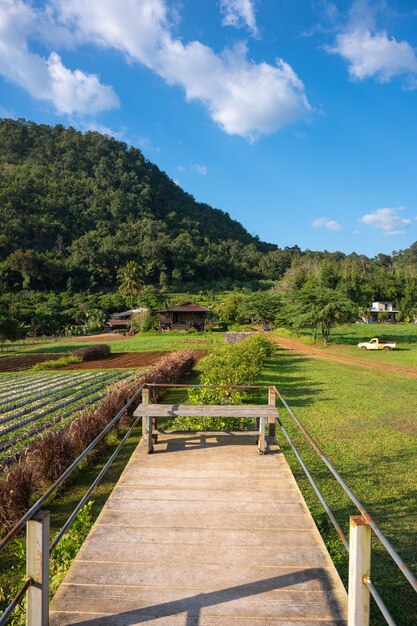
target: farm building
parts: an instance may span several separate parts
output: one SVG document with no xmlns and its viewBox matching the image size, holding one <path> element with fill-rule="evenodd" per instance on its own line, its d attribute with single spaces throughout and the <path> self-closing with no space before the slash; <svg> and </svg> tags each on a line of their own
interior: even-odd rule
<svg viewBox="0 0 417 626">
<path fill-rule="evenodd" d="M 181 305 L 172 307 L 166 310 L 159 312 L 159 330 L 186 330 L 190 328 L 194 328 L 197 330 L 204 331 L 207 323 L 207 317 L 211 310 L 202 306 L 190 303 L 185 303 Z"/>
<path fill-rule="evenodd" d="M 132 315 L 137 314 L 143 313 L 148 311 L 148 309 L 144 308 L 131 309 L 133 310 L 123 311 L 118 313 L 114 313 L 108 321 L 108 325 L 112 328 L 119 328 L 123 329 L 130 328 L 131 325 Z"/>
<path fill-rule="evenodd" d="M 370 321 L 375 323 L 382 322 L 389 322 L 394 323 L 397 321 L 396 317 L 399 311 L 395 309 L 392 302 L 373 302 L 370 311 Z"/>
</svg>

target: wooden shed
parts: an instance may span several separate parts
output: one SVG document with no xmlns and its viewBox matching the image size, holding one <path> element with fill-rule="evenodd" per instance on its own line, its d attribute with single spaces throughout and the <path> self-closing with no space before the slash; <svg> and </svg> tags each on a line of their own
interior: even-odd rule
<svg viewBox="0 0 417 626">
<path fill-rule="evenodd" d="M 210 312 L 210 309 L 196 304 L 188 303 L 184 303 L 184 304 L 172 307 L 166 310 L 159 312 L 159 330 L 186 330 L 192 328 L 200 331 L 204 331 L 206 327 L 208 313 Z"/>
</svg>

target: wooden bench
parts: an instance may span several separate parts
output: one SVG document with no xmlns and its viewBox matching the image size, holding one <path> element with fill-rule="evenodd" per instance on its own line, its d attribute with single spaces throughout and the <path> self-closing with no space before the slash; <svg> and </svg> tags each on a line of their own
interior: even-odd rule
<svg viewBox="0 0 417 626">
<path fill-rule="evenodd" d="M 143 441 L 148 453 L 152 453 L 155 436 L 153 432 L 157 427 L 157 417 L 210 417 L 251 418 L 256 419 L 259 424 L 258 439 L 258 452 L 265 455 L 266 449 L 266 440 L 265 436 L 266 424 L 269 423 L 269 435 L 275 436 L 275 426 L 276 420 L 279 415 L 278 411 L 275 406 L 269 405 L 196 405 L 174 404 L 149 404 L 146 402 L 147 398 L 143 396 L 143 402 L 136 409 L 134 413 L 136 417 L 142 417 L 142 425 Z"/>
</svg>

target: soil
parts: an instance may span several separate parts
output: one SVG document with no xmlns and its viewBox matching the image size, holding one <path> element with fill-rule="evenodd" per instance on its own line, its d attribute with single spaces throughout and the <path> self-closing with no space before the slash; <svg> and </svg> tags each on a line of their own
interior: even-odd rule
<svg viewBox="0 0 417 626">
<path fill-rule="evenodd" d="M 29 369 L 36 364 L 48 360 L 55 360 L 62 357 L 64 354 L 24 354 L 20 355 L 0 357 L 0 373 L 23 371 Z"/>
<path fill-rule="evenodd" d="M 111 369 L 122 368 L 133 369 L 141 367 L 141 368 L 153 365 L 162 358 L 171 353 L 167 352 L 150 352 L 140 353 L 132 352 L 130 353 L 112 353 L 104 358 L 71 365 L 60 369 L 65 370 L 80 370 L 103 369 Z"/>
<path fill-rule="evenodd" d="M 76 336 L 68 339 L 69 342 L 73 342 L 77 343 L 82 342 L 91 342 L 95 341 L 98 343 L 109 342 L 114 341 L 118 341 L 131 338 L 123 335 L 123 334 L 108 332 L 110 333 L 103 333 L 95 335 L 80 336 Z"/>
<path fill-rule="evenodd" d="M 148 352 L 112 353 L 108 356 L 102 359 L 71 365 L 64 368 L 60 368 L 60 371 L 65 370 L 80 370 L 103 369 L 130 369 L 147 367 L 154 365 L 162 358 L 168 356 L 172 352 L 161 352 Z M 194 350 L 197 360 L 207 355 L 207 352 L 202 350 Z"/>
<path fill-rule="evenodd" d="M 368 361 L 364 359 L 336 354 L 332 351 L 332 347 L 321 348 L 305 344 L 295 340 L 265 333 L 270 338 L 282 348 L 292 350 L 300 354 L 306 355 L 312 358 L 336 362 L 342 364 L 351 365 L 364 368 L 390 372 L 412 378 L 417 378 L 417 372 L 415 368 L 398 365 L 392 365 L 385 363 Z"/>
<path fill-rule="evenodd" d="M 52 371 L 57 372 L 71 370 L 119 369 L 129 369 L 142 368 L 154 365 L 162 358 L 170 354 L 172 352 L 160 351 L 158 352 L 142 352 L 120 353 L 112 353 L 108 356 L 104 358 L 68 366 Z M 35 364 L 48 360 L 55 360 L 66 355 L 53 353 L 51 354 L 28 354 L 3 357 L 0 358 L 0 373 L 11 372 L 17 372 L 30 369 Z M 193 350 L 197 360 L 202 358 L 207 355 L 207 351 L 201 350 Z"/>
</svg>

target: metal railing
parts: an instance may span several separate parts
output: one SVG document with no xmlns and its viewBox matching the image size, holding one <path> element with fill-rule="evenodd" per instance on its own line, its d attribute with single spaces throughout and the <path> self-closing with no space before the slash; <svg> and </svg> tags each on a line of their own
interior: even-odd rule
<svg viewBox="0 0 417 626">
<path fill-rule="evenodd" d="M 62 484 L 82 462 L 86 457 L 138 400 L 144 387 L 142 382 L 132 397 L 97 436 L 12 528 L 0 542 L 0 552 L 2 552 L 25 526 L 27 539 L 26 544 L 26 577 L 22 585 L 3 613 L 0 617 L 0 626 L 4 626 L 25 595 L 27 603 L 26 608 L 27 623 L 33 626 L 44 626 L 48 623 L 49 601 L 49 558 L 60 541 L 69 529 L 94 489 L 99 483 L 138 423 L 140 418 L 136 418 L 123 437 L 112 454 L 88 489 L 50 545 L 49 544 L 49 512 L 40 509 L 48 499 Z"/>
<path fill-rule="evenodd" d="M 417 592 L 417 580 L 409 568 L 404 562 L 363 505 L 351 490 L 291 408 L 280 391 L 274 386 L 274 392 L 293 419 L 300 430 L 339 484 L 348 497 L 358 509 L 360 516 L 350 516 L 350 542 L 346 537 L 319 488 L 313 478 L 283 423 L 278 417 L 279 426 L 317 495 L 336 531 L 349 554 L 348 621 L 348 626 L 365 626 L 369 624 L 370 600 L 371 595 L 389 626 L 396 626 L 395 622 L 379 593 L 372 583 L 370 574 L 371 552 L 371 530 L 373 532 L 413 589 Z"/>
<path fill-rule="evenodd" d="M 369 625 L 370 607 L 370 594 L 373 598 L 389 626 L 397 626 L 395 622 L 379 593 L 373 584 L 370 575 L 371 553 L 371 531 L 372 531 L 415 591 L 417 591 L 417 581 L 410 569 L 404 562 L 363 505 L 348 486 L 291 408 L 280 391 L 275 386 L 253 385 L 222 385 L 182 384 L 150 384 L 146 387 L 161 388 L 165 387 L 178 388 L 219 388 L 252 390 L 268 389 L 268 404 L 276 406 L 276 398 L 278 397 L 308 441 L 352 502 L 360 512 L 360 516 L 350 516 L 350 542 L 347 538 L 325 498 L 302 458 L 280 417 L 278 417 L 278 423 L 284 435 L 314 490 L 349 555 L 348 620 L 348 626 L 365 626 Z M 270 430 L 270 434 L 275 431 Z"/>
<path fill-rule="evenodd" d="M 278 424 L 349 554 L 348 621 L 348 626 L 365 626 L 369 625 L 370 603 L 371 594 L 389 626 L 396 626 L 395 622 L 378 592 L 373 585 L 370 575 L 371 547 L 371 532 L 373 532 L 413 588 L 417 591 L 417 580 L 359 500 L 350 489 L 291 408 L 280 391 L 274 386 L 226 385 L 160 384 L 144 383 L 139 386 L 134 395 L 103 430 L 7 534 L 0 543 L 0 553 L 26 524 L 27 531 L 27 575 L 22 585 L 0 618 L 0 626 L 4 626 L 26 593 L 27 604 L 26 608 L 27 622 L 31 626 L 45 626 L 48 622 L 49 596 L 49 557 L 72 524 L 94 489 L 99 483 L 138 423 L 140 417 L 136 418 L 112 454 L 50 545 L 49 544 L 49 513 L 40 509 L 49 498 L 138 399 L 144 388 L 218 388 L 252 390 L 268 390 L 268 404 L 275 409 L 277 396 L 297 425 L 341 487 L 360 512 L 359 516 L 350 516 L 350 534 L 349 541 L 302 458 L 278 413 Z M 270 434 L 274 435 L 274 429 L 270 429 Z"/>
</svg>

